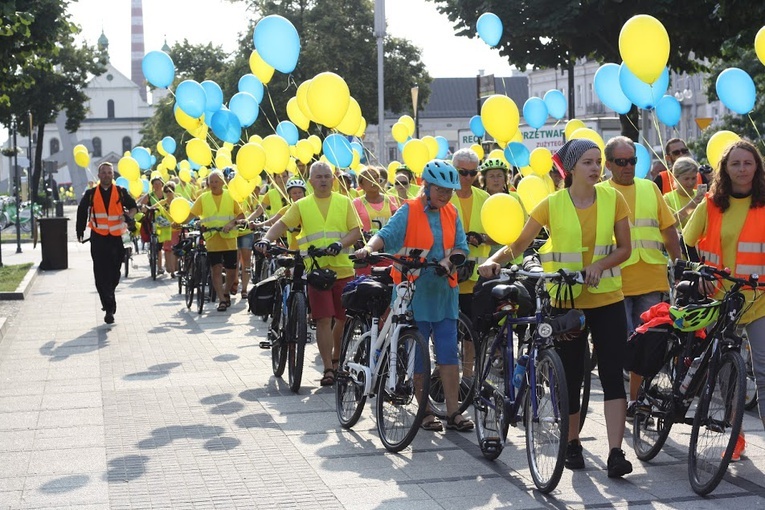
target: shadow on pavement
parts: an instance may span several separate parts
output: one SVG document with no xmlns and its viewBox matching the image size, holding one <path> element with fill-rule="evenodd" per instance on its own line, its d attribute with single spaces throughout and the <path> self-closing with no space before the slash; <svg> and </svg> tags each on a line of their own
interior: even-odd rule
<svg viewBox="0 0 765 510">
<path fill-rule="evenodd" d="M 45 494 L 61 494 L 75 490 L 85 486 L 89 482 L 90 477 L 86 475 L 71 475 L 51 480 L 42 485 L 38 490 Z"/>
<path fill-rule="evenodd" d="M 181 363 L 176 362 L 172 363 L 168 363 L 160 364 L 148 367 L 147 371 L 139 372 L 125 375 L 123 379 L 128 381 L 137 380 L 149 380 L 158 379 L 169 375 L 171 369 L 181 366 Z"/>
<path fill-rule="evenodd" d="M 86 354 L 108 346 L 108 335 L 109 329 L 98 326 L 91 331 L 57 346 L 54 340 L 45 343 L 38 349 L 41 355 L 49 357 L 51 362 L 61 361 L 65 360 L 70 356 L 80 354 Z"/>
<path fill-rule="evenodd" d="M 146 471 L 146 467 L 149 457 L 141 455 L 129 455 L 117 458 L 108 461 L 109 468 L 104 477 L 105 481 L 109 483 L 126 482 L 136 479 L 144 475 Z"/>
</svg>

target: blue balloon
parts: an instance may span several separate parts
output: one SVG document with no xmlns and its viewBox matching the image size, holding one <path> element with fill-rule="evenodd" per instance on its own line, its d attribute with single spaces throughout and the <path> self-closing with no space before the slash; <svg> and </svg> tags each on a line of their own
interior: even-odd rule
<svg viewBox="0 0 765 510">
<path fill-rule="evenodd" d="M 671 127 L 675 126 L 680 122 L 681 116 L 681 106 L 678 100 L 673 95 L 664 95 L 659 101 L 656 107 L 656 113 L 659 121 Z"/>
<path fill-rule="evenodd" d="M 213 115 L 211 123 L 211 128 L 216 136 L 223 141 L 231 143 L 236 143 L 240 140 L 241 134 L 241 126 L 238 116 L 231 111 L 222 108 Z"/>
<path fill-rule="evenodd" d="M 741 69 L 737 68 L 728 68 L 719 75 L 716 81 L 716 91 L 719 98 L 727 108 L 741 115 L 745 115 L 752 111 L 754 107 L 756 96 L 755 84 L 749 74 Z"/>
<path fill-rule="evenodd" d="M 340 134 L 332 134 L 327 136 L 322 144 L 323 152 L 329 162 L 339 168 L 345 168 L 351 165 L 353 158 L 353 154 L 351 145 L 347 138 Z"/>
<path fill-rule="evenodd" d="M 125 189 L 128 189 L 129 185 L 129 181 L 124 177 L 120 176 L 115 181 L 116 185 Z"/>
<path fill-rule="evenodd" d="M 138 146 L 133 148 L 131 152 L 131 157 L 137 161 L 141 170 L 146 170 L 152 167 L 151 159 L 151 154 L 147 149 L 143 147 Z"/>
<path fill-rule="evenodd" d="M 229 110 L 237 116 L 241 127 L 248 127 L 252 125 L 258 117 L 259 111 L 259 106 L 257 100 L 249 92 L 239 92 L 233 96 L 229 102 Z"/>
<path fill-rule="evenodd" d="M 366 163 L 367 161 L 366 155 L 363 147 L 361 143 L 354 141 L 355 142 L 351 142 L 352 151 L 353 150 L 355 151 L 359 154 L 360 158 L 360 163 Z"/>
<path fill-rule="evenodd" d="M 150 188 L 150 184 L 148 180 L 144 179 L 142 179 L 142 188 L 143 193 L 149 193 Z"/>
<path fill-rule="evenodd" d="M 547 108 L 549 115 L 558 120 L 562 119 L 567 114 L 567 100 L 561 91 L 556 89 L 552 89 L 545 93 L 543 100 Z"/>
<path fill-rule="evenodd" d="M 151 155 L 151 166 L 154 166 L 156 163 L 157 159 L 155 155 Z"/>
<path fill-rule="evenodd" d="M 212 119 L 214 115 L 218 110 L 213 110 L 215 111 L 205 111 L 203 120 L 208 127 L 212 127 L 211 126 Z"/>
<path fill-rule="evenodd" d="M 254 46 L 261 58 L 272 67 L 281 72 L 287 74 L 292 72 L 296 66 L 301 48 L 299 35 L 293 24 L 284 17 L 277 15 L 270 15 L 261 19 L 257 24 L 254 30 L 253 37 Z"/>
<path fill-rule="evenodd" d="M 170 136 L 167 136 L 162 139 L 161 143 L 164 150 L 169 154 L 174 154 L 177 147 L 176 141 Z"/>
<path fill-rule="evenodd" d="M 438 149 L 436 157 L 438 159 L 446 159 L 449 152 L 449 146 L 448 141 L 445 137 L 441 136 L 436 136 L 435 138 L 438 144 Z"/>
<path fill-rule="evenodd" d="M 210 111 L 214 112 L 220 109 L 223 103 L 223 93 L 219 85 L 215 81 L 207 80 L 200 83 L 206 94 L 205 112 Z"/>
<path fill-rule="evenodd" d="M 608 63 L 601 66 L 596 72 L 594 76 L 594 88 L 597 96 L 604 105 L 609 108 L 620 114 L 625 114 L 629 112 L 632 106 L 632 102 L 624 93 L 619 82 L 619 77 L 620 65 L 613 63 Z"/>
<path fill-rule="evenodd" d="M 238 83 L 238 91 L 250 93 L 254 97 L 258 104 L 260 104 L 264 96 L 264 87 L 261 81 L 257 77 L 252 74 L 245 74 L 240 79 Z"/>
<path fill-rule="evenodd" d="M 276 134 L 286 140 L 289 146 L 291 146 L 296 144 L 299 138 L 298 128 L 290 121 L 286 120 L 280 122 L 277 126 L 275 130 Z"/>
<path fill-rule="evenodd" d="M 503 26 L 501 20 L 496 14 L 490 13 L 484 13 L 479 18 L 476 25 L 477 32 L 480 38 L 490 46 L 492 47 L 496 46 L 499 42 L 503 33 Z"/>
<path fill-rule="evenodd" d="M 160 88 L 166 88 L 170 86 L 174 80 L 175 72 L 174 64 L 170 56 L 162 51 L 151 51 L 144 56 L 142 62 L 142 69 L 144 76 L 149 83 L 154 86 Z"/>
<path fill-rule="evenodd" d="M 482 121 L 481 117 L 479 115 L 475 115 L 470 119 L 469 126 L 472 132 L 476 137 L 481 138 L 485 137 L 485 128 Z"/>
<path fill-rule="evenodd" d="M 177 104 L 186 114 L 193 118 L 198 118 L 204 113 L 207 99 L 204 88 L 197 82 L 193 80 L 185 80 L 178 85 L 175 92 Z"/>
<path fill-rule="evenodd" d="M 195 162 L 190 158 L 187 158 L 189 162 L 191 169 L 196 170 L 197 170 L 202 167 L 201 166 L 201 165 Z"/>
<path fill-rule="evenodd" d="M 530 163 L 530 153 L 527 147 L 522 142 L 512 142 L 506 145 L 504 152 L 505 158 L 512 166 L 521 167 L 528 166 Z"/>
<path fill-rule="evenodd" d="M 541 128 L 546 122 L 548 115 L 548 109 L 543 99 L 536 97 L 531 97 L 524 103 L 523 110 L 523 116 L 529 126 L 533 127 L 535 129 Z"/>
<path fill-rule="evenodd" d="M 650 85 L 642 81 L 630 71 L 623 62 L 619 71 L 619 83 L 624 94 L 629 100 L 640 108 L 645 109 L 653 109 L 666 92 L 669 84 L 669 71 L 667 67 L 652 85 Z"/>
<path fill-rule="evenodd" d="M 635 166 L 635 177 L 642 178 L 646 178 L 650 170 L 651 164 L 651 157 L 648 150 L 644 145 L 637 143 L 635 145 L 635 155 L 637 158 L 637 162 Z"/>
</svg>

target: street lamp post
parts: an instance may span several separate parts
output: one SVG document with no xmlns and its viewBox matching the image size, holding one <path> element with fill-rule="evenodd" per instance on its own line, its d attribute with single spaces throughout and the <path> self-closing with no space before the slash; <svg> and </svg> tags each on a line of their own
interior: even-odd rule
<svg viewBox="0 0 765 510">
<path fill-rule="evenodd" d="M 419 87 L 416 85 L 411 88 L 412 103 L 414 115 L 415 127 L 415 138 L 419 138 L 419 126 L 418 103 L 418 99 Z"/>
<path fill-rule="evenodd" d="M 379 147 L 377 156 L 380 163 L 387 163 L 387 158 L 385 154 L 384 121 L 384 41 L 386 28 L 385 25 L 385 4 L 384 0 L 376 0 L 375 5 L 375 36 L 377 40 L 377 67 L 378 74 L 377 78 L 378 90 L 378 133 Z"/>
<path fill-rule="evenodd" d="M 20 194 L 21 186 L 20 171 L 18 165 L 17 127 L 17 122 L 14 115 L 12 118 L 13 150 L 15 199 L 16 209 L 16 230 L 17 246 L 16 253 L 21 253 L 21 235 L 20 220 L 21 198 Z"/>
</svg>

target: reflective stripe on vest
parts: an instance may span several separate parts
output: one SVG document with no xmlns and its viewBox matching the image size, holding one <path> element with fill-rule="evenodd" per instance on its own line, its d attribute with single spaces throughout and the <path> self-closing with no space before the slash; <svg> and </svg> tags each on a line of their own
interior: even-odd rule
<svg viewBox="0 0 765 510">
<path fill-rule="evenodd" d="M 363 231 L 375 233 L 385 226 L 392 215 L 391 208 L 391 197 L 382 194 L 383 200 L 383 206 L 379 211 L 373 208 L 365 197 L 360 197 L 353 200 L 354 207 L 358 213 L 361 220 Z"/>
<path fill-rule="evenodd" d="M 549 216 L 550 238 L 539 251 L 543 267 L 546 272 L 553 272 L 563 269 L 577 271 L 584 268 L 583 253 L 588 249 L 582 246 L 582 232 L 577 213 L 567 189 L 562 189 L 549 197 Z M 595 245 L 593 249 L 592 263 L 602 259 L 615 250 L 614 231 L 617 191 L 610 186 L 596 186 L 597 223 Z M 603 272 L 598 288 L 588 287 L 589 293 L 602 293 L 613 292 L 621 289 L 621 272 L 618 266 Z M 581 293 L 582 286 L 578 284 L 572 287 L 574 298 Z"/>
<path fill-rule="evenodd" d="M 120 200 L 118 187 L 112 184 L 108 208 L 104 202 L 101 187 L 99 184 L 95 189 L 91 209 L 90 225 L 91 230 L 102 236 L 121 236 L 128 230 L 124 221 L 124 211 Z"/>
<path fill-rule="evenodd" d="M 317 248 L 324 248 L 335 242 L 339 242 L 347 233 L 347 223 L 348 207 L 353 207 L 350 199 L 332 191 L 326 220 L 322 214 L 318 206 L 315 195 L 311 194 L 294 203 L 299 208 L 301 220 L 301 229 L 296 238 L 298 246 L 302 254 L 306 257 L 308 248 L 312 245 Z M 351 249 L 345 248 L 336 256 L 331 257 L 327 256 L 317 259 L 322 267 L 330 266 L 338 268 L 343 267 L 353 268 L 353 264 L 348 257 Z"/>
<path fill-rule="evenodd" d="M 211 191 L 201 195 L 199 199 L 202 205 L 202 213 L 200 217 L 201 224 L 208 228 L 222 228 L 228 223 L 235 219 L 234 208 L 234 201 L 226 189 L 222 191 L 219 206 L 217 205 Z M 204 232 L 204 238 L 209 239 L 214 235 L 218 234 L 223 238 L 236 238 L 238 234 L 235 228 L 227 233 L 222 232 Z"/>
<path fill-rule="evenodd" d="M 459 197 L 455 193 L 452 197 L 451 202 L 455 207 L 465 230 L 485 234 L 487 234 L 482 224 L 481 215 L 481 210 L 485 201 L 489 198 L 489 194 L 480 188 L 472 187 L 472 201 L 471 208 L 470 225 L 466 224 Z M 475 262 L 474 271 L 469 280 L 477 281 L 479 277 L 478 272 L 478 266 L 489 259 L 491 248 L 489 244 L 483 243 L 476 247 L 470 244 L 467 259 Z"/>
</svg>

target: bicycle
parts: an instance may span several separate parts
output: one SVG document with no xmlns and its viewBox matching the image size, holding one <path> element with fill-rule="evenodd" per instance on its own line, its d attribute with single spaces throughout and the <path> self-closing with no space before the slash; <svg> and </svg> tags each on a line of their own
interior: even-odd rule
<svg viewBox="0 0 765 510">
<path fill-rule="evenodd" d="M 196 236 L 196 244 L 194 245 L 192 262 L 188 269 L 189 273 L 186 276 L 186 302 L 188 309 L 193 305 L 195 293 L 196 295 L 197 310 L 198 314 L 202 314 L 205 302 L 207 298 L 207 288 L 211 289 L 210 301 L 212 302 L 215 298 L 211 283 L 211 274 L 208 259 L 208 254 L 202 232 L 221 232 L 224 230 L 218 227 L 208 228 L 201 227 L 200 230 L 200 235 Z"/>
<path fill-rule="evenodd" d="M 496 307 L 490 317 L 492 325 L 479 341 L 476 356 L 476 374 L 474 408 L 478 443 L 484 458 L 495 460 L 502 453 L 510 425 L 524 424 L 528 465 L 535 485 L 542 493 L 548 493 L 556 487 L 563 472 L 569 427 L 569 407 L 567 385 L 563 364 L 554 347 L 554 341 L 562 335 L 584 329 L 584 314 L 579 310 L 574 309 L 555 317 L 551 316 L 550 294 L 545 284 L 552 283 L 561 286 L 570 286 L 583 281 L 581 273 L 562 270 L 552 273 L 522 270 L 517 265 L 501 271 L 500 279 L 487 281 L 482 285 L 492 285 L 491 291 Z M 533 306 L 525 288 L 513 283 L 522 279 L 534 281 L 536 308 L 532 316 L 519 316 L 519 309 L 523 306 L 528 309 Z M 526 338 L 519 342 L 517 350 L 520 356 L 516 365 L 512 327 L 517 325 L 528 325 Z"/>
<path fill-rule="evenodd" d="M 465 349 L 468 342 L 476 346 L 473 329 L 472 322 L 464 313 L 460 312 L 457 321 L 457 335 L 459 362 L 460 385 L 459 394 L 459 404 L 457 412 L 462 413 L 473 403 L 474 385 L 475 377 L 468 379 L 463 376 L 465 366 L 468 362 Z M 430 405 L 434 415 L 441 419 L 447 418 L 446 403 L 443 389 L 443 385 L 433 351 L 431 351 L 431 365 L 433 369 L 431 373 L 429 394 Z"/>
<path fill-rule="evenodd" d="M 142 223 L 147 222 L 149 233 L 149 243 L 148 256 L 150 271 L 152 281 L 157 279 L 159 251 L 161 248 L 158 238 L 156 221 L 156 209 L 150 206 L 146 211 L 142 220 Z"/>
<path fill-rule="evenodd" d="M 177 258 L 177 269 L 176 273 L 178 282 L 178 294 L 188 294 L 190 277 L 193 265 L 194 248 L 197 241 L 198 232 L 192 232 L 193 227 L 190 225 L 179 225 L 180 230 L 178 243 L 172 248 Z M 186 306 L 190 307 L 191 305 L 188 301 Z"/>
<path fill-rule="evenodd" d="M 370 280 L 369 284 L 362 282 L 356 288 L 355 300 L 356 304 L 351 306 L 351 315 L 344 328 L 335 386 L 336 410 L 342 428 L 350 429 L 358 422 L 368 397 L 376 397 L 377 432 L 384 446 L 389 452 L 400 452 L 412 442 L 429 407 L 429 393 L 431 366 L 428 344 L 417 329 L 411 305 L 417 284 L 411 277 L 413 272 L 427 268 L 434 268 L 439 275 L 446 276 L 446 271 L 440 264 L 420 258 L 420 250 L 412 250 L 409 255 L 394 255 L 383 253 L 371 253 L 364 261 L 373 264 L 388 260 L 399 268 L 402 274 L 401 282 L 392 289 L 383 274 L 389 277 L 390 268 L 373 268 L 372 271 L 380 281 Z M 465 256 L 455 254 L 453 262 L 457 266 Z M 390 311 L 386 315 L 393 289 L 395 297 Z"/>
<path fill-rule="evenodd" d="M 733 277 L 727 272 L 708 266 L 677 260 L 674 265 L 686 281 L 677 286 L 678 304 L 669 309 L 675 326 L 668 333 L 665 353 L 660 370 L 653 376 L 645 377 L 638 393 L 636 412 L 633 422 L 633 447 L 639 460 L 650 461 L 661 450 L 674 423 L 683 423 L 692 425 L 689 449 L 688 472 L 692 488 L 698 495 L 706 495 L 714 490 L 727 470 L 742 425 L 746 385 L 746 368 L 740 352 L 742 339 L 737 333 L 737 325 L 745 309 L 746 300 L 740 290 L 746 287 L 756 289 L 765 285 L 758 282 L 759 276 L 754 274 L 748 279 Z M 712 281 L 717 279 L 725 280 L 733 284 L 719 301 L 704 298 L 695 300 L 700 281 Z M 699 325 L 683 327 L 684 321 L 694 313 L 705 318 Z M 697 396 L 698 401 L 693 418 L 686 416 Z M 696 332 L 710 326 L 703 341 L 698 339 Z"/>
</svg>

